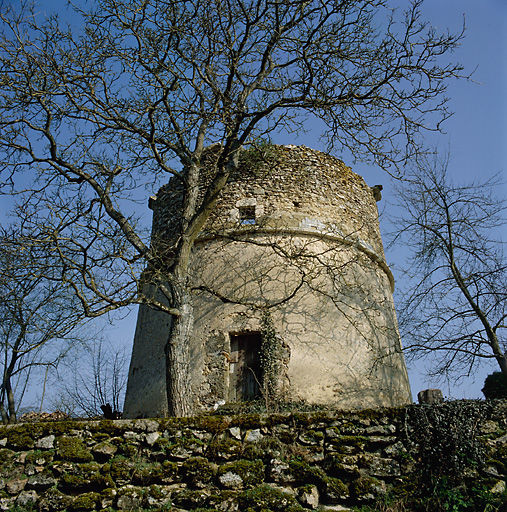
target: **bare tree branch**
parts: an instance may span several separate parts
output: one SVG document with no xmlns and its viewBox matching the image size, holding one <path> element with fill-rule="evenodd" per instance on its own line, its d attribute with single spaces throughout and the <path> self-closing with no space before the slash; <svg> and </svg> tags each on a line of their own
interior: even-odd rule
<svg viewBox="0 0 507 512">
<path fill-rule="evenodd" d="M 507 290 L 507 268 L 500 231 L 505 225 L 505 202 L 496 194 L 499 187 L 497 176 L 483 182 L 466 185 L 454 185 L 447 175 L 448 157 L 444 160 L 423 161 L 398 189 L 399 206 L 403 214 L 394 220 L 401 229 L 394 239 L 396 244 L 404 243 L 411 249 L 411 255 L 406 271 L 410 279 L 399 308 L 400 329 L 404 338 L 407 352 L 419 356 L 432 353 L 439 363 L 434 371 L 438 374 L 469 374 L 481 358 L 496 360 L 502 372 L 507 373 L 507 342 L 505 326 Z"/>
<path fill-rule="evenodd" d="M 24 225 L 23 243 L 48 245 L 60 261 L 60 273 L 51 277 L 76 295 L 87 317 L 94 317 L 134 303 L 148 304 L 173 318 L 167 348 L 170 411 L 175 414 L 189 414 L 184 381 L 170 383 L 185 357 L 185 340 L 191 330 L 191 293 L 188 287 L 188 271 L 193 245 L 211 215 L 219 195 L 238 166 L 241 149 L 273 133 L 303 133 L 308 120 L 323 119 L 329 148 L 372 162 L 395 174 L 423 149 L 421 132 L 438 129 L 449 114 L 445 92 L 449 80 L 461 76 L 461 66 L 449 63 L 446 56 L 458 45 L 463 34 L 439 34 L 420 19 L 421 0 L 414 0 L 404 12 L 392 10 L 387 0 L 344 0 L 336 3 L 323 0 L 233 0 L 225 5 L 219 0 L 96 0 L 77 12 L 76 30 L 53 16 L 46 20 L 24 4 L 3 9 L 0 15 L 0 191 L 18 196 L 17 215 Z M 138 214 L 138 202 L 170 178 L 182 184 L 181 217 L 172 220 L 178 236 L 155 245 Z M 206 170 L 206 189 L 202 189 L 207 147 L 215 147 L 216 158 Z"/>
</svg>

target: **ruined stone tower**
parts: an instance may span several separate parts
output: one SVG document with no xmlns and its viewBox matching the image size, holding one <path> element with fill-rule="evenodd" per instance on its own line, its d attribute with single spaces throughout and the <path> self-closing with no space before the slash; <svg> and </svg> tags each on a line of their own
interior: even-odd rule
<svg viewBox="0 0 507 512">
<path fill-rule="evenodd" d="M 194 247 L 192 270 L 195 320 L 194 333 L 190 340 L 192 392 L 198 409 L 210 410 L 216 403 L 257 399 L 326 404 L 349 408 L 402 405 L 412 400 L 400 341 L 392 296 L 394 280 L 385 260 L 379 229 L 377 206 L 371 190 L 362 179 L 336 158 L 301 146 L 268 146 L 264 151 L 250 150 L 243 153 L 241 166 L 222 193 L 216 208 Z M 147 307 L 140 306 L 125 404 L 126 417 L 159 416 L 166 414 L 164 350 L 169 331 L 168 317 Z M 170 181 L 151 201 L 154 239 L 171 238 L 171 221 L 179 213 L 181 190 Z"/>
</svg>

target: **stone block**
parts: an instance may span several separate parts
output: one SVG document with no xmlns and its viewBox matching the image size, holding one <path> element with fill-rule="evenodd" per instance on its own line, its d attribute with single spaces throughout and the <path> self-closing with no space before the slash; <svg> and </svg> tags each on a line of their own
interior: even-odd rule
<svg viewBox="0 0 507 512">
<path fill-rule="evenodd" d="M 429 404 L 442 403 L 444 400 L 442 392 L 440 389 L 429 389 L 418 392 L 418 400 L 420 404 Z"/>
</svg>

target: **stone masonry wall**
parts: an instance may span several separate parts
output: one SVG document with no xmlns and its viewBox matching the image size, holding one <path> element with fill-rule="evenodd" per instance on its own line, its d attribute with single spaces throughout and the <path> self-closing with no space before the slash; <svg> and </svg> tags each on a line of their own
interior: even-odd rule
<svg viewBox="0 0 507 512">
<path fill-rule="evenodd" d="M 483 494 L 501 504 L 505 494 L 507 442 L 507 404 L 506 400 L 483 402 L 452 402 L 434 406 L 409 406 L 404 408 L 350 412 L 327 412 L 258 415 L 208 416 L 185 419 L 152 419 L 24 424 L 0 427 L 0 509 L 53 511 L 124 510 L 223 511 L 269 511 L 346 510 L 350 507 L 374 502 L 386 496 L 410 496 L 422 478 L 457 478 L 456 472 L 462 472 L 461 492 L 481 486 Z"/>
<path fill-rule="evenodd" d="M 370 188 L 363 179 L 337 158 L 304 146 L 283 146 L 271 145 L 263 156 L 246 151 L 239 167 L 225 188 L 221 191 L 217 205 L 204 229 L 204 233 L 213 234 L 238 227 L 238 219 L 230 215 L 237 207 L 238 201 L 246 201 L 244 205 L 257 204 L 261 206 L 257 227 L 280 229 L 292 226 L 300 226 L 305 219 L 319 219 L 322 224 L 319 229 L 342 236 L 352 241 L 362 241 L 383 259 L 384 255 L 378 224 L 376 203 Z M 150 202 L 150 207 L 154 210 L 153 225 L 153 236 L 168 240 L 174 237 L 175 220 L 182 214 L 182 189 L 177 180 L 163 186 Z M 207 182 L 204 167 L 202 181 L 205 186 Z"/>
<path fill-rule="evenodd" d="M 188 343 L 190 393 L 194 411 L 210 411 L 215 403 L 241 400 L 244 355 L 250 349 L 244 338 L 240 347 L 231 345 L 231 336 L 261 333 L 264 313 L 269 313 L 277 339 L 284 345 L 284 361 L 277 387 L 278 399 L 286 402 L 284 396 L 314 404 L 330 404 L 343 409 L 398 406 L 410 403 L 411 397 L 392 296 L 394 279 L 385 261 L 379 227 L 377 205 L 371 189 L 364 180 L 338 159 L 307 147 L 266 145 L 261 151 L 251 147 L 241 153 L 240 164 L 219 196 L 213 211 L 193 246 L 189 274 L 189 285 L 192 290 L 193 328 Z M 166 405 L 164 354 L 170 327 L 158 312 L 141 306 L 137 325 L 124 409 L 125 415 L 132 418 L 163 416 Z M 156 264 L 144 274 L 148 281 L 151 272 L 164 271 L 181 217 L 182 187 L 174 177 L 149 201 L 153 212 L 153 246 L 160 249 L 160 269 Z M 207 163 L 220 148 L 210 149 L 202 164 L 200 183 L 206 185 L 217 167 Z M 263 387 L 264 372 L 262 368 L 254 378 Z"/>
</svg>

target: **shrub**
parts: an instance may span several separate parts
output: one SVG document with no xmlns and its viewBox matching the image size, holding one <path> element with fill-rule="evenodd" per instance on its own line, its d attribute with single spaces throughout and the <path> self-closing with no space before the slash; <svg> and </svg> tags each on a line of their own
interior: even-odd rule
<svg viewBox="0 0 507 512">
<path fill-rule="evenodd" d="M 484 385 L 482 391 L 486 399 L 503 399 L 507 398 L 507 375 L 501 372 L 494 372 L 486 377 Z"/>
</svg>

